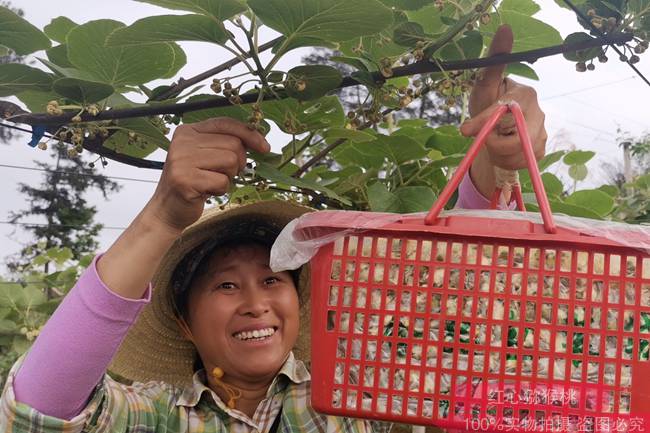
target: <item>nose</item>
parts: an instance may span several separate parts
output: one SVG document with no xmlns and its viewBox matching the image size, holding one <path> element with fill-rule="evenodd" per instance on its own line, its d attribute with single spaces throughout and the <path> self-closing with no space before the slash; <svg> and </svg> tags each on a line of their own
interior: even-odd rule
<svg viewBox="0 0 650 433">
<path fill-rule="evenodd" d="M 268 296 L 262 288 L 255 284 L 251 284 L 242 291 L 242 297 L 239 309 L 239 314 L 255 317 L 259 317 L 270 311 L 269 300 Z"/>
</svg>

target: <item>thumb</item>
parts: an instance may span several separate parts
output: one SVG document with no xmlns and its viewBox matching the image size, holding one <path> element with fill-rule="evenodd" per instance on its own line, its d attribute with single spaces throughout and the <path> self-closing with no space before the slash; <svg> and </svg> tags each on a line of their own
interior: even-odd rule
<svg viewBox="0 0 650 433">
<path fill-rule="evenodd" d="M 512 29 L 507 25 L 501 25 L 495 33 L 489 48 L 488 57 L 500 54 L 507 54 L 512 51 L 514 39 Z M 501 83 L 505 69 L 507 65 L 503 64 L 504 65 L 498 65 L 490 66 L 484 69 L 481 78 L 477 81 L 476 86 L 492 90 L 494 90 L 494 96 L 498 94 L 499 87 Z"/>
</svg>

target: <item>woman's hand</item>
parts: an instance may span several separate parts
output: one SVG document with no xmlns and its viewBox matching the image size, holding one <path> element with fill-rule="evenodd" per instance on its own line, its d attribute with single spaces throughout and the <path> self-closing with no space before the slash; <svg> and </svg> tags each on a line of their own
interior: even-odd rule
<svg viewBox="0 0 650 433">
<path fill-rule="evenodd" d="M 499 101 L 516 101 L 522 109 L 537 159 L 541 159 L 544 155 L 547 136 L 544 124 L 545 116 L 539 105 L 536 92 L 533 88 L 502 78 L 506 65 L 499 65 L 486 68 L 472 90 L 469 106 L 471 118 L 461 125 L 461 133 L 466 136 L 476 136 L 487 120 L 499 106 Z M 489 135 L 485 146 L 477 157 L 470 171 L 472 179 L 479 190 L 485 197 L 490 197 L 495 187 L 494 166 L 512 170 L 526 168 L 526 162 L 512 115 L 506 114 L 502 119 L 497 128 Z M 512 30 L 507 26 L 501 26 L 496 32 L 490 47 L 489 55 L 511 53 L 513 44 Z"/>
<path fill-rule="evenodd" d="M 181 231 L 199 218 L 203 210 L 206 199 L 211 196 L 222 195 L 228 192 L 231 180 L 246 166 L 246 150 L 252 150 L 263 153 L 270 151 L 270 146 L 263 136 L 255 130 L 250 130 L 245 124 L 231 118 L 213 118 L 198 123 L 181 125 L 175 131 L 162 174 L 155 193 L 145 208 L 145 213 L 149 214 L 171 229 Z"/>
<path fill-rule="evenodd" d="M 244 123 L 228 118 L 216 118 L 197 123 L 183 125 L 176 129 L 159 183 L 150 201 L 99 261 L 97 267 L 100 278 L 115 293 L 128 298 L 140 298 L 165 254 L 184 229 L 200 217 L 207 197 L 226 193 L 229 189 L 231 179 L 245 167 L 247 149 L 267 153 L 271 148 L 262 135 L 249 129 Z"/>
</svg>

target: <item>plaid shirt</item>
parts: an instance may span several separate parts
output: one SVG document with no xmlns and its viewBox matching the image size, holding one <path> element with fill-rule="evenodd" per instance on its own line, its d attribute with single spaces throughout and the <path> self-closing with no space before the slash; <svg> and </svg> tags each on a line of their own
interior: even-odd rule
<svg viewBox="0 0 650 433">
<path fill-rule="evenodd" d="M 267 433 L 281 409 L 282 412 L 278 433 L 299 432 L 347 433 L 386 432 L 390 431 L 390 424 L 319 414 L 310 406 L 310 375 L 305 365 L 291 354 L 267 391 L 265 399 L 260 402 L 252 418 L 239 411 L 229 409 L 213 391 L 205 385 L 205 374 L 203 370 L 194 375 L 192 386 L 182 389 L 161 382 L 135 383 L 130 386 L 119 383 L 107 375 L 97 388 L 87 406 L 79 415 L 68 421 L 44 415 L 24 404 L 16 402 L 13 390 L 13 380 L 21 361 L 12 368 L 0 401 L 0 432 L 7 433 L 82 433 L 228 433 Z"/>
</svg>

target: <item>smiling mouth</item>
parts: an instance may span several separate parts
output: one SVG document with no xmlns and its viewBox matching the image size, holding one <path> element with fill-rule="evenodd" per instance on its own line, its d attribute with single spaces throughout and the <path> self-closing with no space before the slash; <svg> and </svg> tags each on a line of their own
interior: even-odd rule
<svg viewBox="0 0 650 433">
<path fill-rule="evenodd" d="M 262 341 L 272 337 L 277 331 L 278 327 L 269 327 L 261 329 L 252 331 L 246 331 L 240 332 L 233 334 L 234 338 L 241 341 Z"/>
</svg>

